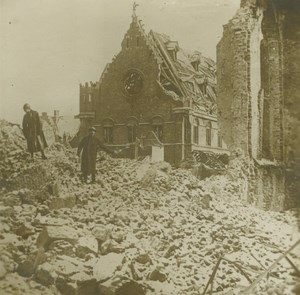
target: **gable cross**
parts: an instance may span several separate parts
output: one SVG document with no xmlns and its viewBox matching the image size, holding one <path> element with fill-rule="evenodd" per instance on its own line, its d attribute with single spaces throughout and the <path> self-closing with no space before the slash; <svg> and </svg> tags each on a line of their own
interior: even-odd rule
<svg viewBox="0 0 300 295">
<path fill-rule="evenodd" d="M 138 5 L 135 1 L 133 4 L 133 13 L 135 16 L 136 8 L 139 4 Z"/>
</svg>

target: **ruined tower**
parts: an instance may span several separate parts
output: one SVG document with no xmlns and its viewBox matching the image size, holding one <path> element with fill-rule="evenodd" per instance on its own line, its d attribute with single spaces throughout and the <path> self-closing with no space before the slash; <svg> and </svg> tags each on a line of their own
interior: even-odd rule
<svg viewBox="0 0 300 295">
<path fill-rule="evenodd" d="M 218 76 L 217 93 L 219 124 L 226 143 L 232 151 L 238 149 L 243 151 L 254 171 L 249 178 L 249 198 L 260 206 L 277 210 L 293 207 L 299 203 L 298 197 L 300 193 L 299 183 L 300 141 L 300 59 L 300 2 L 295 0 L 242 0 L 240 9 L 224 28 L 223 36 L 217 47 L 217 68 Z"/>
</svg>

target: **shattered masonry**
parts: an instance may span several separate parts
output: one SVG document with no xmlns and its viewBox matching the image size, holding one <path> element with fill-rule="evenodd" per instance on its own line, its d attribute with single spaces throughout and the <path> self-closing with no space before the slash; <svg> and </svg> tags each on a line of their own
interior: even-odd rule
<svg viewBox="0 0 300 295">
<path fill-rule="evenodd" d="M 300 241 L 295 212 L 291 210 L 282 212 L 260 210 L 249 204 L 246 199 L 273 209 L 292 206 L 297 189 L 290 186 L 290 174 L 297 186 L 297 165 L 299 157 L 299 92 L 299 56 L 299 36 L 291 29 L 299 20 L 297 10 L 292 11 L 278 1 L 244 1 L 238 13 L 225 28 L 223 38 L 218 47 L 219 90 L 220 96 L 219 116 L 224 137 L 232 153 L 231 162 L 212 151 L 198 151 L 195 157 L 208 166 L 220 169 L 224 173 L 198 180 L 189 169 L 176 169 L 166 162 L 152 162 L 147 156 L 142 160 L 114 159 L 102 152 L 97 163 L 98 176 L 97 183 L 84 185 L 80 182 L 78 158 L 75 151 L 59 143 L 52 144 L 47 151 L 48 161 L 37 158 L 32 162 L 25 150 L 25 139 L 18 125 L 0 121 L 0 291 L 8 295 L 59 295 L 158 295 L 202 295 L 214 269 L 222 257 L 211 288 L 214 294 L 241 294 L 249 284 L 268 271 L 269 276 L 251 288 L 253 295 L 276 294 L 287 295 L 299 293 L 299 248 L 288 255 L 291 262 L 280 260 L 275 269 L 271 268 L 283 252 Z M 97 83 L 82 87 L 101 91 Z M 81 113 L 86 119 L 82 121 L 90 125 L 90 113 Z M 170 49 L 176 48 L 176 42 L 170 42 Z"/>
<path fill-rule="evenodd" d="M 97 184 L 83 186 L 79 178 L 79 168 L 75 150 L 68 149 L 57 142 L 47 150 L 48 161 L 37 159 L 33 162 L 26 160 L 25 141 L 19 128 L 0 120 L 0 179 L 1 183 L 0 216 L 0 290 L 6 295 L 59 295 L 87 295 L 129 295 L 136 294 L 143 295 L 172 294 L 195 295 L 202 293 L 214 267 L 221 255 L 228 260 L 237 262 L 252 280 L 267 268 L 281 255 L 281 251 L 289 248 L 300 235 L 295 231 L 296 221 L 292 212 L 266 212 L 246 204 L 242 197 L 245 192 L 245 180 L 241 176 L 244 165 L 242 158 L 235 158 L 229 165 L 226 174 L 199 180 L 189 170 L 172 168 L 167 162 L 152 163 L 147 157 L 142 161 L 127 159 L 114 159 L 104 154 L 97 166 L 100 176 Z M 256 295 L 267 294 L 271 289 L 283 295 L 291 294 L 296 282 L 292 267 L 284 261 L 279 264 L 268 280 L 258 284 Z M 234 290 L 240 295 L 239 286 L 246 287 L 249 283 L 244 276 L 225 260 L 220 266 L 214 282 L 215 291 L 220 293 Z M 289 256 L 299 266 L 299 251 Z"/>
<path fill-rule="evenodd" d="M 270 1 L 242 1 L 240 9 L 224 28 L 223 36 L 217 47 L 217 62 L 218 74 L 217 94 L 219 122 L 224 139 L 231 151 L 239 149 L 249 158 L 248 176 L 249 184 L 248 196 L 249 200 L 263 207 L 280 210 L 293 207 L 299 203 L 300 187 L 300 89 L 300 5 L 298 1 L 289 0 L 283 1 Z"/>
</svg>

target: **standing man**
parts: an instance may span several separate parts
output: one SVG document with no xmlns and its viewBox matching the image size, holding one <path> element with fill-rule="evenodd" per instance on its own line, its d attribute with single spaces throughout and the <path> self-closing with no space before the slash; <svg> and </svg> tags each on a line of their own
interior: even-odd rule
<svg viewBox="0 0 300 295">
<path fill-rule="evenodd" d="M 92 127 L 90 128 L 89 129 L 89 134 L 81 140 L 78 147 L 77 154 L 80 158 L 80 153 L 81 155 L 81 169 L 83 176 L 84 183 L 85 182 L 87 182 L 87 178 L 91 173 L 92 179 L 92 183 L 95 183 L 96 167 L 97 151 L 98 147 L 103 150 L 111 154 L 115 154 L 115 152 L 105 147 L 95 135 L 96 131 L 96 128 Z"/>
<path fill-rule="evenodd" d="M 23 123 L 22 125 L 23 129 L 23 133 L 27 141 L 27 147 L 32 159 L 33 159 L 33 157 L 34 153 L 40 151 L 42 156 L 42 159 L 47 159 L 44 153 L 44 148 L 48 147 L 42 130 L 42 127 L 38 112 L 31 110 L 30 104 L 26 103 L 23 107 L 25 114 L 23 118 Z"/>
</svg>

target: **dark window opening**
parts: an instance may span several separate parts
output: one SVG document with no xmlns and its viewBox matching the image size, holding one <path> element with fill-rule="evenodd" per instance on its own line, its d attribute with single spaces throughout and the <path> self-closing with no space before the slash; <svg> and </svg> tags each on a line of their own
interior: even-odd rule
<svg viewBox="0 0 300 295">
<path fill-rule="evenodd" d="M 199 121 L 196 117 L 195 122 L 195 124 L 193 128 L 193 141 L 195 144 L 199 144 Z"/>
<path fill-rule="evenodd" d="M 184 142 L 186 142 L 190 143 L 191 139 L 190 138 L 190 133 L 189 126 L 188 117 L 184 117 Z"/>
<path fill-rule="evenodd" d="M 194 126 L 193 134 L 194 132 L 193 136 L 194 134 L 193 138 L 194 136 L 194 142 L 195 144 L 199 144 L 199 127 L 198 126 Z"/>
<path fill-rule="evenodd" d="M 127 125 L 128 131 L 128 142 L 131 143 L 135 142 L 137 135 L 137 130 L 136 125 L 129 125 L 128 127 Z"/>
<path fill-rule="evenodd" d="M 195 70 L 195 71 L 199 71 L 199 62 L 197 61 L 195 61 L 191 63 L 193 67 Z"/>
<path fill-rule="evenodd" d="M 173 56 L 173 60 L 176 61 L 177 59 L 177 55 L 175 51 L 172 52 Z"/>
<path fill-rule="evenodd" d="M 136 46 L 139 47 L 140 45 L 140 38 L 138 37 L 136 37 Z"/>
<path fill-rule="evenodd" d="M 212 136 L 212 127 L 211 122 L 208 122 L 206 128 L 206 145 L 211 146 Z"/>
<path fill-rule="evenodd" d="M 177 61 L 177 52 L 174 50 L 168 50 L 169 54 L 171 57 L 173 61 Z"/>
<path fill-rule="evenodd" d="M 107 143 L 112 143 L 113 141 L 113 127 L 109 126 L 110 127 L 104 127 L 104 142 Z"/>
<path fill-rule="evenodd" d="M 218 135 L 218 147 L 221 148 L 222 148 L 222 137 L 220 133 Z"/>
<path fill-rule="evenodd" d="M 264 158 L 273 160 L 272 149 L 272 144 L 271 146 L 272 140 L 272 134 L 271 107 L 271 103 L 269 99 L 265 98 L 263 104 L 263 110 L 262 139 L 262 154 Z"/>
<path fill-rule="evenodd" d="M 126 40 L 126 48 L 129 48 L 129 37 L 127 37 Z"/>
</svg>

